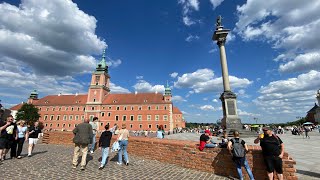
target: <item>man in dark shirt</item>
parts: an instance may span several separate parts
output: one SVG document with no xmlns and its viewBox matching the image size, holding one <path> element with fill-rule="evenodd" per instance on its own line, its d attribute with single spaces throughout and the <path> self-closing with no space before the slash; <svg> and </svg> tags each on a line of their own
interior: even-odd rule
<svg viewBox="0 0 320 180">
<path fill-rule="evenodd" d="M 277 136 L 273 134 L 272 129 L 268 127 L 264 127 L 263 130 L 264 134 L 259 135 L 259 137 L 253 142 L 256 144 L 260 142 L 260 146 L 262 147 L 262 151 L 264 159 L 267 169 L 269 180 L 273 180 L 274 173 L 274 169 L 277 172 L 279 180 L 283 180 L 282 160 L 284 153 L 284 145 L 281 139 Z"/>
<path fill-rule="evenodd" d="M 39 122 L 35 122 L 33 127 L 32 125 L 29 129 L 28 141 L 29 141 L 28 153 L 28 157 L 31 157 L 33 151 L 35 146 L 35 143 L 36 145 L 39 139 L 39 136 L 41 132 L 41 130 L 39 126 Z"/>
<path fill-rule="evenodd" d="M 99 168 L 99 170 L 103 169 L 106 163 L 106 160 L 108 156 L 109 152 L 110 142 L 112 137 L 112 133 L 109 128 L 109 124 L 108 123 L 105 127 L 105 131 L 101 134 L 99 141 L 99 148 L 102 152 L 102 156 L 101 165 Z"/>
</svg>

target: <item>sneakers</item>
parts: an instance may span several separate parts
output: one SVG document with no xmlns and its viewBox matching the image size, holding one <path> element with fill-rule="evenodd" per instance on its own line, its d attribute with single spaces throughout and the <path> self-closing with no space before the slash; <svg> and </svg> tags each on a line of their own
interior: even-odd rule
<svg viewBox="0 0 320 180">
<path fill-rule="evenodd" d="M 84 171 L 85 169 L 85 167 L 83 166 L 81 166 L 80 170 Z"/>
<path fill-rule="evenodd" d="M 100 165 L 99 170 L 101 170 L 105 167 L 101 166 Z"/>
<path fill-rule="evenodd" d="M 122 165 L 122 163 L 117 162 L 118 165 Z"/>
<path fill-rule="evenodd" d="M 72 168 L 75 169 L 77 168 L 77 165 L 72 165 Z"/>
<path fill-rule="evenodd" d="M 31 157 L 33 155 L 29 154 L 28 153 L 28 157 Z"/>
<path fill-rule="evenodd" d="M 94 153 L 91 149 L 90 153 L 93 154 Z"/>
<path fill-rule="evenodd" d="M 21 159 L 22 157 L 23 156 L 18 156 L 17 159 Z"/>
<path fill-rule="evenodd" d="M 129 164 L 129 162 L 126 162 L 125 165 L 128 166 Z"/>
</svg>

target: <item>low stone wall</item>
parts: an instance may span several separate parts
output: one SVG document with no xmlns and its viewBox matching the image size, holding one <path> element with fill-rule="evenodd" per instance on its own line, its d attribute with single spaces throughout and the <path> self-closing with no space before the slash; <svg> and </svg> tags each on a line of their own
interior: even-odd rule
<svg viewBox="0 0 320 180">
<path fill-rule="evenodd" d="M 213 173 L 219 175 L 229 177 L 238 177 L 235 166 L 231 159 L 231 156 L 226 149 L 219 148 L 207 149 L 203 151 L 199 151 L 197 147 L 197 143 L 193 141 L 186 141 L 162 139 L 139 137 L 130 137 L 129 141 L 128 150 L 129 155 L 134 155 L 142 157 L 146 159 L 150 159 L 177 165 L 184 167 Z M 267 177 L 260 146 L 254 146 L 250 145 L 247 157 L 249 164 L 252 169 L 255 179 L 266 179 Z M 46 132 L 43 137 L 43 143 L 52 144 L 59 144 L 72 145 L 73 134 L 69 132 Z M 289 180 L 294 180 L 298 178 L 295 175 L 296 170 L 293 166 L 297 163 L 285 152 L 283 159 L 283 163 L 284 179 Z M 247 173 L 243 167 L 244 173 L 248 179 Z"/>
</svg>

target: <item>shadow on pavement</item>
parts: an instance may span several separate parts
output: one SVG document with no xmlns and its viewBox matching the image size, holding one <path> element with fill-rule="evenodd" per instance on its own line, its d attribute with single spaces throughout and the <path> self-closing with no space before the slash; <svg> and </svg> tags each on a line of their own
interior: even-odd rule
<svg viewBox="0 0 320 180">
<path fill-rule="evenodd" d="M 297 169 L 297 172 L 295 173 L 300 174 L 307 175 L 313 177 L 320 178 L 320 173 L 317 173 L 309 171 L 301 170 Z"/>
<path fill-rule="evenodd" d="M 32 154 L 33 156 L 36 155 L 46 153 L 49 151 L 41 151 L 39 152 L 35 152 Z"/>
</svg>

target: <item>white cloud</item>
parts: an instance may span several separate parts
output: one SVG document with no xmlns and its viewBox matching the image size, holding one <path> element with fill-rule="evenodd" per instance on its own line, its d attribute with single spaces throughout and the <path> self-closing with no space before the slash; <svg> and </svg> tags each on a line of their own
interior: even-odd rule
<svg viewBox="0 0 320 180">
<path fill-rule="evenodd" d="M 303 1 L 297 0 L 283 0 L 280 2 L 276 0 L 260 1 L 249 0 L 243 5 L 237 7 L 239 20 L 236 24 L 235 31 L 246 40 L 260 40 L 265 41 L 273 45 L 274 48 L 279 49 L 284 52 L 274 59 L 277 63 L 280 60 L 290 61 L 285 64 L 280 64 L 279 71 L 282 72 L 307 72 L 311 70 L 320 70 L 319 62 L 320 38 L 318 31 L 320 27 L 320 13 L 318 12 L 320 8 L 320 1 L 316 0 Z"/>
<path fill-rule="evenodd" d="M 195 21 L 191 20 L 191 18 L 187 16 L 184 16 L 183 18 L 183 22 L 186 26 L 190 26 L 196 23 Z"/>
<path fill-rule="evenodd" d="M 117 93 L 131 93 L 129 90 L 120 86 L 115 85 L 115 84 L 110 82 L 110 92 L 114 94 Z"/>
<path fill-rule="evenodd" d="M 247 116 L 254 117 L 261 116 L 259 114 L 251 113 L 244 111 L 240 109 L 238 109 L 238 112 L 239 116 Z"/>
<path fill-rule="evenodd" d="M 218 49 L 216 48 L 212 48 L 214 49 L 209 50 L 209 53 L 213 53 L 218 51 Z"/>
<path fill-rule="evenodd" d="M 132 87 L 136 90 L 134 91 L 141 92 L 155 92 L 164 93 L 165 88 L 164 85 L 152 85 L 148 82 L 144 80 L 140 80 Z"/>
<path fill-rule="evenodd" d="M 174 81 L 174 87 L 181 88 L 192 88 L 195 93 L 216 92 L 221 92 L 223 88 L 222 78 L 220 77 L 215 77 L 213 71 L 209 69 L 198 69 L 198 70 L 192 73 L 188 73 L 184 74 L 181 76 L 180 75 L 175 83 Z M 244 88 L 251 84 L 252 82 L 245 78 L 241 79 L 233 76 L 229 76 L 230 84 L 231 88 Z"/>
<path fill-rule="evenodd" d="M 307 53 L 299 55 L 293 60 L 285 64 L 281 64 L 279 68 L 279 71 L 282 72 L 303 72 L 311 69 L 320 70 L 320 53 L 318 52 L 309 52 L 311 53 Z"/>
<path fill-rule="evenodd" d="M 186 100 L 182 97 L 177 95 L 172 97 L 172 101 L 177 102 L 184 102 L 188 101 Z"/>
<path fill-rule="evenodd" d="M 305 114 L 311 107 L 315 101 L 315 95 L 316 91 L 320 86 L 320 72 L 316 71 L 311 71 L 307 73 L 302 74 L 295 78 L 290 78 L 286 80 L 280 80 L 271 82 L 266 86 L 262 86 L 259 91 L 260 96 L 253 101 L 260 109 L 269 114 L 279 114 L 283 113 L 290 114 L 294 116 L 301 114 Z"/>
<path fill-rule="evenodd" d="M 212 111 L 216 109 L 211 105 L 202 105 L 204 106 L 200 106 L 199 109 L 206 111 Z"/>
<path fill-rule="evenodd" d="M 218 100 L 217 99 L 213 99 L 212 102 L 218 102 Z"/>
<path fill-rule="evenodd" d="M 208 98 L 203 98 L 204 101 L 208 101 Z"/>
<path fill-rule="evenodd" d="M 177 72 L 174 72 L 170 74 L 170 77 L 175 78 L 179 75 L 178 74 Z"/>
<path fill-rule="evenodd" d="M 198 11 L 199 9 L 199 1 L 197 0 L 178 0 L 178 3 L 181 4 L 183 11 L 182 9 L 183 22 L 186 26 L 190 26 L 194 24 L 196 24 L 196 22 L 201 22 L 199 21 L 195 21 L 190 18 L 190 15 L 192 11 Z"/>
<path fill-rule="evenodd" d="M 211 3 L 213 7 L 213 10 L 217 8 L 215 7 L 217 7 L 225 0 L 210 0 Z"/>
<path fill-rule="evenodd" d="M 42 1 L 31 0 L 22 2 L 19 7 L 5 3 L 0 4 L 0 22 L 1 26 L 0 33 L 0 56 L 13 59 L 22 62 L 35 73 L 45 75 L 56 75 L 63 76 L 81 72 L 90 72 L 95 66 L 95 60 L 90 54 L 100 54 L 106 46 L 105 42 L 95 35 L 95 30 L 97 21 L 94 17 L 87 14 L 80 10 L 73 1 L 58 0 L 46 2 Z"/>
<path fill-rule="evenodd" d="M 110 67 L 117 67 L 123 62 L 119 59 L 115 60 L 111 60 L 111 59 L 105 63 Z"/>
<path fill-rule="evenodd" d="M 185 40 L 185 41 L 190 42 L 196 40 L 200 39 L 199 38 L 199 36 L 195 35 L 189 35 Z"/>
<path fill-rule="evenodd" d="M 144 78 L 143 76 L 136 76 L 136 79 L 140 80 Z"/>
</svg>

